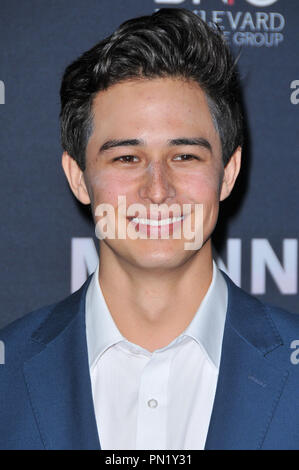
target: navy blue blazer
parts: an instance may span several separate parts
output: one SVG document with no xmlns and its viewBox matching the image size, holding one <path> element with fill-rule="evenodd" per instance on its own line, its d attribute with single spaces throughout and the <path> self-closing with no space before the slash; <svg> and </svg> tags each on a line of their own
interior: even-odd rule
<svg viewBox="0 0 299 470">
<path fill-rule="evenodd" d="M 100 445 L 94 412 L 88 362 L 85 326 L 85 300 L 86 292 L 91 276 L 79 290 L 61 302 L 42 308 L 19 319 L 0 332 L 0 338 L 5 344 L 5 364 L 0 366 L 0 449 L 100 449 Z M 299 338 L 299 316 L 264 304 L 237 287 L 226 275 L 228 289 L 228 307 L 225 326 L 219 375 L 214 404 L 205 449 L 299 449 L 299 366 L 292 363 L 290 357 L 293 351 L 290 347 L 291 342 Z"/>
</svg>

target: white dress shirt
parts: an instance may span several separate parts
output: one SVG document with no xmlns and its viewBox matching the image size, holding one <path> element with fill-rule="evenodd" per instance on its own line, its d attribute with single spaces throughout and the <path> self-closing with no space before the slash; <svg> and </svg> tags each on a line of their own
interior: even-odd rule
<svg viewBox="0 0 299 470">
<path fill-rule="evenodd" d="M 222 274 L 213 261 L 213 276 L 211 284 L 194 317 L 188 327 L 176 338 L 166 346 L 151 352 L 129 341 L 121 335 L 107 307 L 98 279 L 99 265 L 92 278 L 86 295 L 86 328 L 88 352 L 94 407 L 101 448 L 105 450 L 119 449 L 178 450 L 204 449 L 216 390 L 227 305 L 227 286 Z"/>
</svg>

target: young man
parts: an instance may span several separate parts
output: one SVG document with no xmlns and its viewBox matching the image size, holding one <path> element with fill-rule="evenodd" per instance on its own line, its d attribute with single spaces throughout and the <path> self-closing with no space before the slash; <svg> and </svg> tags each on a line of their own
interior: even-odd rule
<svg viewBox="0 0 299 470">
<path fill-rule="evenodd" d="M 217 267 L 212 258 L 211 238 L 218 216 L 219 202 L 228 197 L 240 170 L 242 139 L 242 118 L 235 64 L 220 33 L 210 28 L 190 11 L 179 9 L 163 9 L 152 15 L 127 21 L 109 37 L 84 54 L 66 69 L 61 88 L 62 165 L 73 193 L 84 204 L 90 204 L 100 242 L 100 261 L 97 270 L 76 293 L 59 303 L 34 312 L 5 329 L 0 337 L 6 344 L 6 363 L 1 370 L 0 447 L 19 449 L 258 449 L 299 448 L 299 417 L 296 411 L 299 381 L 299 369 L 290 360 L 290 343 L 299 336 L 299 318 L 295 315 L 264 305 L 235 286 Z"/>
</svg>

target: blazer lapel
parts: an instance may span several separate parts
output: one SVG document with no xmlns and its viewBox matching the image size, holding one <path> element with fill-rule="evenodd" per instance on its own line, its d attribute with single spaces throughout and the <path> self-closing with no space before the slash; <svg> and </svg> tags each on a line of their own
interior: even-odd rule
<svg viewBox="0 0 299 470">
<path fill-rule="evenodd" d="M 225 276 L 228 286 L 228 308 L 224 332 L 221 361 L 215 398 L 205 449 L 261 449 L 282 391 L 288 375 L 287 371 L 279 369 L 268 360 L 272 351 L 278 347 L 282 346 L 282 340 L 266 310 L 261 303 L 235 286 L 229 278 Z"/>
<path fill-rule="evenodd" d="M 40 432 L 41 438 L 46 449 L 100 449 L 97 427 L 94 412 L 88 361 L 85 327 L 85 297 L 90 277 L 80 290 L 56 306 L 47 319 L 31 338 L 38 352 L 24 363 L 24 374 L 33 411 Z"/>
</svg>

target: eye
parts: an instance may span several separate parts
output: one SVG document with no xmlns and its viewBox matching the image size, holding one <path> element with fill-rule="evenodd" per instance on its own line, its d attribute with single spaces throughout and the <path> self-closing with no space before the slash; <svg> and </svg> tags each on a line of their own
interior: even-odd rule
<svg viewBox="0 0 299 470">
<path fill-rule="evenodd" d="M 134 162 L 138 161 L 138 157 L 130 155 L 124 155 L 126 156 L 117 157 L 112 160 L 115 161 L 119 161 L 125 163 L 136 163 Z M 136 159 L 135 160 L 135 161 L 132 160 Z"/>
<path fill-rule="evenodd" d="M 180 159 L 180 161 L 188 161 L 192 160 L 196 159 L 194 160 L 199 160 L 199 158 L 193 155 L 189 154 L 182 154 L 180 155 L 176 155 L 178 156 L 174 157 L 174 160 Z"/>
</svg>

